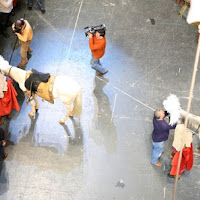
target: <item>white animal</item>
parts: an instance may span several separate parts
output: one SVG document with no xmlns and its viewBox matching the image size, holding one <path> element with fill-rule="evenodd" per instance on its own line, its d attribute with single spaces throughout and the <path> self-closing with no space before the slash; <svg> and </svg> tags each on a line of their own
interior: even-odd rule
<svg viewBox="0 0 200 200">
<path fill-rule="evenodd" d="M 59 122 L 59 123 L 63 123 L 67 120 L 69 116 L 80 116 L 82 111 L 82 96 L 81 89 L 79 85 L 76 81 L 69 77 L 65 75 L 57 75 L 55 79 L 55 80 L 52 93 L 53 93 L 53 99 L 60 98 L 61 100 L 64 104 L 68 112 L 67 113 L 64 118 L 62 118 Z M 26 71 L 22 69 L 9 65 L 8 61 L 6 61 L 0 54 L 0 73 L 1 73 L 10 77 L 16 81 L 19 85 L 20 89 L 24 92 L 28 91 L 27 90 L 25 86 L 25 83 Z M 29 103 L 31 103 L 32 110 L 29 114 L 30 118 L 34 116 L 36 111 L 39 109 L 39 105 L 36 94 L 33 94 L 33 100 Z M 74 104 L 74 107 L 72 107 L 72 104 Z"/>
<path fill-rule="evenodd" d="M 166 100 L 163 101 L 164 108 L 170 113 L 170 124 L 172 125 L 179 122 L 179 119 L 181 119 L 185 120 L 187 113 L 187 112 L 182 109 L 181 109 L 179 100 L 175 95 L 171 94 L 170 93 L 170 97 L 169 95 Z M 199 139 L 200 137 L 200 116 L 194 115 L 190 113 L 188 115 L 188 121 L 187 128 L 188 128 L 193 131 L 199 133 Z"/>
</svg>

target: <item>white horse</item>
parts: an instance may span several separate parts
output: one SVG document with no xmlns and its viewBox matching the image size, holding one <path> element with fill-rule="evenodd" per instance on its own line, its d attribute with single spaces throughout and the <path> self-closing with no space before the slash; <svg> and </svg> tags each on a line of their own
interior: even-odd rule
<svg viewBox="0 0 200 200">
<path fill-rule="evenodd" d="M 62 124 L 68 119 L 69 115 L 70 117 L 74 116 L 74 115 L 78 117 L 81 115 L 82 109 L 82 96 L 81 89 L 79 85 L 76 81 L 69 77 L 65 75 L 56 75 L 55 80 L 52 93 L 53 93 L 53 99 L 60 98 L 61 100 L 64 104 L 68 112 L 67 112 L 66 116 L 58 122 Z M 20 89 L 24 92 L 28 91 L 27 90 L 25 86 L 25 83 L 26 71 L 22 69 L 9 65 L 8 61 L 6 61 L 0 54 L 0 72 L 5 75 L 10 77 L 16 81 L 19 85 Z M 29 114 L 29 118 L 34 116 L 36 111 L 39 109 L 39 105 L 36 94 L 33 94 L 33 100 L 29 102 L 31 103 L 32 110 Z M 74 107 L 72 107 L 72 104 L 74 104 Z"/>
</svg>

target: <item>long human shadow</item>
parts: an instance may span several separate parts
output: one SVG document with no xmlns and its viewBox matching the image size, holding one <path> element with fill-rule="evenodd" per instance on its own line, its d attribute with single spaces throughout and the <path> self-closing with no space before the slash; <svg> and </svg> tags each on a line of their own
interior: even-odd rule
<svg viewBox="0 0 200 200">
<path fill-rule="evenodd" d="M 0 196 L 7 192 L 9 187 L 9 185 L 8 174 L 6 170 L 6 166 L 4 162 L 2 161 L 0 161 Z"/>
<path fill-rule="evenodd" d="M 95 87 L 93 91 L 94 96 L 96 99 L 97 105 L 95 105 L 93 121 L 93 127 L 90 131 L 90 135 L 89 136 L 93 138 L 93 139 L 97 145 L 104 145 L 105 148 L 108 153 L 112 153 L 115 152 L 116 148 L 117 136 L 116 129 L 112 119 L 112 112 L 109 99 L 107 95 L 104 93 L 103 88 L 105 87 L 109 80 L 103 77 L 99 77 L 95 76 L 94 83 Z"/>
</svg>

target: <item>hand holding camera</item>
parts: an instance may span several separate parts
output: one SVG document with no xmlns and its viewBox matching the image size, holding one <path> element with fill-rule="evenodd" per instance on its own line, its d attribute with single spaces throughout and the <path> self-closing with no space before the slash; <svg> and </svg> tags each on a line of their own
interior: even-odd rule
<svg viewBox="0 0 200 200">
<path fill-rule="evenodd" d="M 106 27 L 105 24 L 100 24 L 102 25 L 94 26 L 89 26 L 84 28 L 85 30 L 85 34 L 87 38 L 88 35 L 90 39 L 91 37 L 92 39 L 93 35 L 91 35 L 96 33 L 96 31 L 103 30 L 105 32 L 106 31 Z"/>
<path fill-rule="evenodd" d="M 89 32 L 86 34 L 90 37 L 88 38 L 93 38 L 93 34 Z"/>
<path fill-rule="evenodd" d="M 13 31 L 17 36 L 17 34 L 21 34 L 24 24 L 25 24 L 24 19 L 19 19 L 21 20 L 17 20 L 12 26 Z"/>
</svg>

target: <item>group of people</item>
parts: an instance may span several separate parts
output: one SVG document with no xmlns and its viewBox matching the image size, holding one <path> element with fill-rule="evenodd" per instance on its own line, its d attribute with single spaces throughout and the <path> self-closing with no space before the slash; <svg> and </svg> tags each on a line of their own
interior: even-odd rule
<svg viewBox="0 0 200 200">
<path fill-rule="evenodd" d="M 12 84 L 12 80 L 0 74 L 0 124 L 4 124 L 4 117 L 11 118 L 11 112 L 13 108 L 19 111 L 19 107 L 16 96 L 18 95 Z M 89 40 L 89 45 L 92 55 L 90 63 L 91 66 L 100 76 L 105 74 L 109 71 L 103 67 L 99 59 L 102 58 L 105 52 L 106 44 L 105 29 L 101 29 L 93 33 L 88 32 Z M 25 19 L 21 18 L 21 19 L 16 20 L 16 22 L 12 24 L 12 29 L 18 38 L 21 49 L 20 53 L 21 55 L 21 61 L 18 65 L 18 67 L 22 67 L 28 63 L 27 55 L 33 51 L 30 47 L 31 42 L 33 37 L 33 30 L 29 22 Z M 3 11 L 2 7 L 4 7 L 4 12 L 8 12 L 8 17 L 13 8 L 14 2 L 13 0 L 0 0 L 0 12 Z M 44 6 L 42 0 L 37 0 L 39 6 L 43 14 L 45 11 Z M 4 149 L 0 152 L 0 158 L 7 158 L 7 153 L 4 153 Z M 31 10 L 33 5 L 33 0 L 29 0 L 28 5 L 29 10 Z M 2 139 L 0 145 L 0 149 L 4 148 L 5 144 L 5 139 Z M 9 20 L 9 18 L 6 18 L 6 24 Z"/>
<path fill-rule="evenodd" d="M 153 124 L 154 130 L 153 128 L 152 137 L 152 151 L 151 164 L 152 164 L 161 168 L 162 164 L 159 160 L 162 154 L 164 146 L 165 141 L 167 141 L 169 136 L 169 130 L 171 129 L 175 129 L 174 135 L 174 139 L 172 145 L 172 152 L 170 156 L 172 159 L 171 163 L 172 167 L 168 175 L 171 178 L 175 178 L 176 176 L 177 171 L 178 167 L 178 162 L 181 149 L 182 151 L 182 157 L 180 167 L 180 168 L 178 173 L 179 179 L 181 175 L 186 169 L 189 170 L 192 168 L 193 164 L 193 151 L 192 140 L 193 142 L 192 134 L 187 128 L 185 132 L 184 118 L 181 118 L 178 123 L 172 126 L 167 123 L 164 118 L 169 114 L 165 111 L 158 109 L 154 112 Z"/>
<path fill-rule="evenodd" d="M 33 30 L 31 26 L 27 20 L 23 19 L 19 19 L 13 24 L 9 21 L 9 17 L 14 5 L 16 6 L 17 0 L 0 0 L 0 13 L 2 13 L 7 16 L 4 24 L 1 19 L 0 27 L 1 33 L 6 36 L 8 35 L 5 32 L 6 27 L 11 26 L 12 24 L 12 28 L 13 32 L 17 35 L 21 49 L 20 53 L 21 55 L 21 61 L 18 65 L 18 67 L 21 67 L 27 64 L 28 62 L 27 54 L 32 52 L 33 51 L 30 47 L 31 42 L 33 37 Z M 104 56 L 106 45 L 105 30 L 103 29 L 95 32 L 95 34 L 91 33 L 88 33 L 89 37 L 89 46 L 91 50 L 92 54 L 92 58 L 90 62 L 92 68 L 96 70 L 99 74 L 99 75 L 103 75 L 107 73 L 108 71 L 102 65 L 100 61 L 100 58 Z M 39 6 L 42 13 L 45 13 L 45 10 L 44 5 L 42 0 L 37 0 Z M 31 10 L 33 6 L 33 0 L 28 0 L 28 6 L 29 10 Z M 0 15 L 0 19 L 2 18 Z"/>
</svg>

